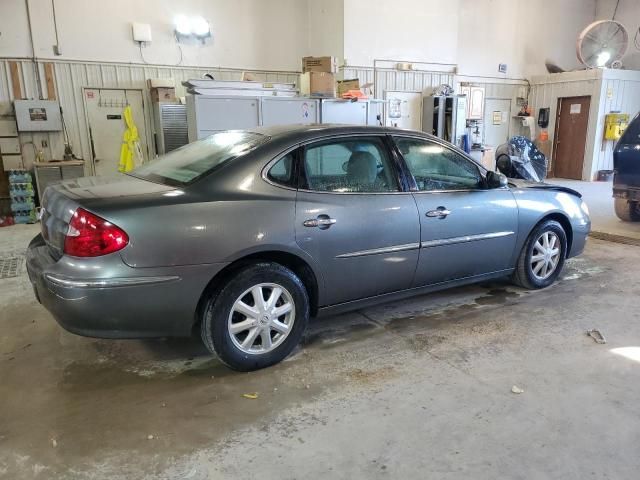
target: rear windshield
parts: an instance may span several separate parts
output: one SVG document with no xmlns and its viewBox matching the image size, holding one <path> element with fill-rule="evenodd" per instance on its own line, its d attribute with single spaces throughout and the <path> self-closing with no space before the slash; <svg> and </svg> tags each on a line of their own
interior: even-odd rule
<svg viewBox="0 0 640 480">
<path fill-rule="evenodd" d="M 175 186 L 183 186 L 193 182 L 229 161 L 246 154 L 265 141 L 268 137 L 254 132 L 236 131 L 226 131 L 217 133 L 174 150 L 128 173 L 129 175 L 154 182 Z"/>
</svg>

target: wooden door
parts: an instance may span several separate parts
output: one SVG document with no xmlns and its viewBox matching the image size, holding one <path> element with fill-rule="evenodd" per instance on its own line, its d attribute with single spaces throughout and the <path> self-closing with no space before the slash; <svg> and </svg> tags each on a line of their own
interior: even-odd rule
<svg viewBox="0 0 640 480">
<path fill-rule="evenodd" d="M 587 131 L 591 96 L 576 97 L 559 98 L 558 105 L 554 140 L 553 173 L 555 177 L 582 180 Z"/>
</svg>

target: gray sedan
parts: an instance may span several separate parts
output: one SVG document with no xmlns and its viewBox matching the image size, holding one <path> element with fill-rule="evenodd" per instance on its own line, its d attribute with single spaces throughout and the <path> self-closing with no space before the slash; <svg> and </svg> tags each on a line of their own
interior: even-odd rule
<svg viewBox="0 0 640 480">
<path fill-rule="evenodd" d="M 268 366 L 284 359 L 301 340 L 310 316 L 338 312 L 469 283 L 509 276 L 519 285 L 531 289 L 547 287 L 557 279 L 566 258 L 582 253 L 590 228 L 589 211 L 577 192 L 554 185 L 508 183 L 505 176 L 486 170 L 456 148 L 424 133 L 383 128 L 317 125 L 221 132 L 172 152 L 119 178 L 82 178 L 47 188 L 43 198 L 42 232 L 30 244 L 27 257 L 28 272 L 38 298 L 66 330 L 82 335 L 109 338 L 184 336 L 199 332 L 206 346 L 231 368 L 247 371 Z"/>
</svg>

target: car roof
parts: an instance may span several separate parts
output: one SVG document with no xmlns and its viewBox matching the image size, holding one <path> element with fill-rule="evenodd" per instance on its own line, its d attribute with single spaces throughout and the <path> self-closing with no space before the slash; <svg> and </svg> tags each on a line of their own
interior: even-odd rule
<svg viewBox="0 0 640 480">
<path fill-rule="evenodd" d="M 337 135 L 362 134 L 383 135 L 387 134 L 408 133 L 430 138 L 436 138 L 421 131 L 408 130 L 392 127 L 351 125 L 331 124 L 301 124 L 299 125 L 287 125 L 263 127 L 257 127 L 249 130 L 249 131 L 271 137 L 271 139 L 295 142 L 324 136 Z"/>
</svg>

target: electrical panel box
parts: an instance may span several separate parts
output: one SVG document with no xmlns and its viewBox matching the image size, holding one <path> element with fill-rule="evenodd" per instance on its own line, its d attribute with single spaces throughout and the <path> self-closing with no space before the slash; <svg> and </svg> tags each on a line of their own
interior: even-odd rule
<svg viewBox="0 0 640 480">
<path fill-rule="evenodd" d="M 54 100 L 15 100 L 14 103 L 18 131 L 25 132 L 59 131 L 62 130 L 62 123 L 59 103 Z"/>
<path fill-rule="evenodd" d="M 617 113 L 610 113 L 605 115 L 605 126 L 604 135 L 606 140 L 619 140 L 627 127 L 629 122 L 629 114 Z"/>
<path fill-rule="evenodd" d="M 149 24 L 133 22 L 132 27 L 132 32 L 133 40 L 137 42 L 152 42 L 151 27 Z"/>
</svg>

